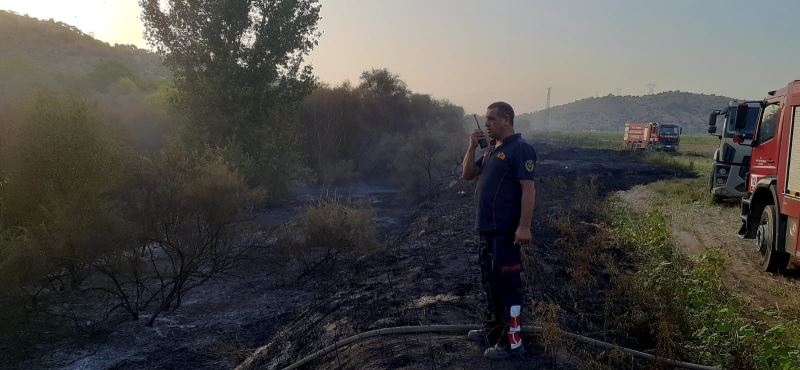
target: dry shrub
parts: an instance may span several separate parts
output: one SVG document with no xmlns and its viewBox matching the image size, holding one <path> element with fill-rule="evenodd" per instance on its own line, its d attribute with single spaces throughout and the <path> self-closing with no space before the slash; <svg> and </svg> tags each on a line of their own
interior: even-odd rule
<svg viewBox="0 0 800 370">
<path fill-rule="evenodd" d="M 566 239 L 571 240 L 576 239 L 578 236 L 577 230 L 575 229 L 575 225 L 577 221 L 576 217 L 570 213 L 569 213 L 548 219 L 548 225 L 558 231 L 561 236 L 557 242 L 562 239 Z"/>
<path fill-rule="evenodd" d="M 563 176 L 549 176 L 542 179 L 543 184 L 544 188 L 549 190 L 553 194 L 563 194 L 567 192 L 568 188 L 567 179 Z"/>
<path fill-rule="evenodd" d="M 583 213 L 594 211 L 601 204 L 598 199 L 599 183 L 597 175 L 591 175 L 589 176 L 580 176 L 576 178 L 575 183 L 574 199 L 572 205 L 573 210 Z"/>
<path fill-rule="evenodd" d="M 540 318 L 540 322 L 543 329 L 542 336 L 542 341 L 548 353 L 554 353 L 564 340 L 564 337 L 559 325 L 559 318 L 563 312 L 563 310 L 558 304 L 552 303 L 538 303 L 534 309 L 534 316 Z"/>
<path fill-rule="evenodd" d="M 307 208 L 304 216 L 305 226 L 305 240 L 306 247 L 324 249 L 328 255 L 344 252 L 351 252 L 362 254 L 378 248 L 380 244 L 376 227 L 374 223 L 375 211 L 366 203 L 353 200 L 343 200 L 335 199 L 324 199 Z"/>
<path fill-rule="evenodd" d="M 656 355 L 665 358 L 675 358 L 679 348 L 678 344 L 673 340 L 677 337 L 676 333 L 678 333 L 680 329 L 676 324 L 674 319 L 661 319 L 658 323 L 658 327 L 656 333 L 657 340 Z M 666 364 L 658 363 L 653 366 L 666 369 L 669 368 Z"/>
<path fill-rule="evenodd" d="M 209 356 L 215 359 L 215 365 L 221 368 L 224 367 L 230 368 L 239 364 L 248 358 L 255 350 L 255 348 L 250 347 L 238 338 L 229 338 L 229 339 L 218 341 L 210 345 L 207 349 Z"/>
<path fill-rule="evenodd" d="M 238 217 L 263 199 L 263 191 L 250 188 L 243 177 L 224 159 L 220 150 L 192 151 L 174 143 L 154 157 L 143 159 L 140 169 L 130 181 L 131 189 L 128 193 L 129 214 L 130 222 L 137 227 L 138 233 L 133 240 L 119 244 L 114 253 L 93 263 L 94 270 L 104 276 L 109 287 L 98 287 L 118 299 L 118 307 L 124 309 L 135 319 L 154 305 L 148 325 L 154 323 L 159 314 L 179 308 L 186 293 L 216 276 L 231 271 L 239 261 L 246 257 L 252 242 L 235 229 Z"/>
</svg>

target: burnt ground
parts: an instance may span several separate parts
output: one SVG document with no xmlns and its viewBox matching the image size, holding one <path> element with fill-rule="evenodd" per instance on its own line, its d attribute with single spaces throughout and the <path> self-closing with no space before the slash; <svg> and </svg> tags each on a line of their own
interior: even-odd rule
<svg viewBox="0 0 800 370">
<path fill-rule="evenodd" d="M 218 278 L 190 293 L 182 308 L 159 319 L 153 328 L 146 327 L 142 321 L 124 323 L 97 336 L 51 340 L 33 350 L 34 357 L 15 366 L 20 368 L 121 369 L 155 368 L 164 369 L 188 368 L 203 369 L 234 368 L 243 361 L 242 368 L 281 368 L 336 341 L 372 329 L 406 325 L 445 324 L 480 324 L 482 294 L 477 265 L 477 238 L 473 231 L 472 183 L 457 180 L 430 202 L 406 209 L 379 195 L 372 195 L 373 203 L 384 202 L 383 228 L 390 237 L 383 249 L 360 259 L 340 259 L 334 265 L 300 275 L 295 267 L 285 265 L 280 248 L 264 248 L 261 258 L 244 265 L 235 277 Z M 575 262 L 576 250 L 594 248 L 593 219 L 583 206 L 610 193 L 659 180 L 693 175 L 638 162 L 636 155 L 617 151 L 565 148 L 541 144 L 536 146 L 539 154 L 534 244 L 526 248 L 526 271 L 528 300 L 522 324 L 553 324 L 578 333 L 643 350 L 653 351 L 652 333 L 642 330 L 617 330 L 608 317 L 621 302 L 615 301 L 610 273 L 594 268 L 583 272 Z M 317 361 L 309 368 L 578 368 L 616 356 L 552 338 L 524 337 L 531 352 L 525 359 L 492 364 L 481 357 L 484 349 L 457 336 L 417 335 L 374 339 L 345 348 Z M 625 269 L 627 257 L 625 251 L 603 250 Z M 626 366 L 648 368 L 653 365 L 619 358 Z M 574 224 L 574 232 L 565 242 L 564 221 Z M 296 215 L 298 204 L 277 219 Z"/>
<path fill-rule="evenodd" d="M 368 330 L 395 326 L 437 324 L 477 324 L 481 322 L 482 293 L 477 265 L 477 240 L 473 232 L 472 183 L 459 182 L 428 205 L 417 210 L 405 233 L 387 248 L 340 269 L 335 275 L 327 277 L 335 283 L 303 312 L 283 323 L 278 331 L 240 367 L 247 369 L 280 368 L 337 341 Z M 588 202 L 612 192 L 663 179 L 690 175 L 641 163 L 631 154 L 614 151 L 562 148 L 538 144 L 539 162 L 537 166 L 537 205 L 535 221 L 535 243 L 526 249 L 527 289 L 529 303 L 522 318 L 526 324 L 557 324 L 562 328 L 644 350 L 652 350 L 651 332 L 617 333 L 609 325 L 607 312 L 614 310 L 610 276 L 603 271 L 591 271 L 593 284 L 586 284 L 580 273 L 576 273 L 575 250 L 583 242 L 592 243 L 590 229 L 580 225 L 591 225 L 591 218 L 573 217 L 583 198 Z M 579 368 L 592 361 L 601 361 L 606 354 L 550 338 L 545 346 L 539 337 L 524 337 L 532 352 L 523 360 L 491 363 L 481 357 L 483 348 L 458 336 L 412 335 L 372 339 L 340 350 L 315 362 L 314 368 Z M 553 226 L 567 217 L 585 234 L 571 239 L 579 244 L 564 249 L 564 234 Z M 609 251 L 624 265 L 625 252 Z M 653 364 L 629 362 L 627 366 L 649 368 Z"/>
</svg>

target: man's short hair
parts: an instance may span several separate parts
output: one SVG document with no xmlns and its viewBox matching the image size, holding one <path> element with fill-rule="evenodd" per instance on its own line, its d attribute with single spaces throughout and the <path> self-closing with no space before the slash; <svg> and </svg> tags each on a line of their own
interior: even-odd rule
<svg viewBox="0 0 800 370">
<path fill-rule="evenodd" d="M 502 102 L 495 102 L 490 104 L 487 109 L 495 109 L 498 114 L 503 117 L 507 118 L 513 126 L 515 114 L 513 108 L 508 103 Z"/>
</svg>

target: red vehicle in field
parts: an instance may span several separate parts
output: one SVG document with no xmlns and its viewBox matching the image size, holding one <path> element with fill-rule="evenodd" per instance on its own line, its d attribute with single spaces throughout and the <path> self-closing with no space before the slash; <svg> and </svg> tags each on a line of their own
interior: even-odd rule
<svg viewBox="0 0 800 370">
<path fill-rule="evenodd" d="M 679 144 L 682 130 L 679 126 L 671 124 L 655 123 L 650 122 L 646 123 L 632 123 L 625 123 L 624 140 L 626 149 L 645 149 L 669 151 L 677 151 Z"/>
<path fill-rule="evenodd" d="M 762 112 L 755 128 L 745 128 L 745 119 L 737 120 L 735 140 L 752 147 L 749 173 L 747 177 L 747 196 L 742 199 L 741 206 L 742 226 L 738 234 L 745 238 L 754 238 L 756 247 L 759 254 L 761 267 L 766 271 L 782 270 L 786 267 L 791 257 L 800 255 L 800 245 L 798 245 L 798 229 L 800 217 L 800 79 L 790 83 L 781 90 L 769 92 L 767 97 L 762 103 Z M 737 111 L 737 116 L 746 117 L 747 105 L 740 105 Z"/>
</svg>

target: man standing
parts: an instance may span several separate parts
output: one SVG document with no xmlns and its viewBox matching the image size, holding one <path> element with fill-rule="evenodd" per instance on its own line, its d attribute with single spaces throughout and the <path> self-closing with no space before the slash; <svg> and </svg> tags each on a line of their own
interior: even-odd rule
<svg viewBox="0 0 800 370">
<path fill-rule="evenodd" d="M 478 179 L 475 195 L 476 215 L 476 228 L 480 235 L 479 259 L 482 283 L 486 294 L 486 319 L 483 330 L 470 331 L 467 338 L 478 341 L 487 341 L 490 346 L 483 355 L 490 359 L 504 359 L 524 352 L 520 335 L 523 295 L 521 247 L 532 241 L 531 227 L 535 200 L 535 188 L 533 178 L 536 160 L 536 153 L 532 146 L 514 132 L 514 111 L 508 103 L 496 102 L 487 107 L 485 127 L 492 141 L 488 148 L 484 149 L 480 158 L 475 161 L 475 152 L 479 142 L 486 135 L 478 128 L 470 136 L 469 146 L 463 162 L 463 178 L 467 180 Z"/>
</svg>

